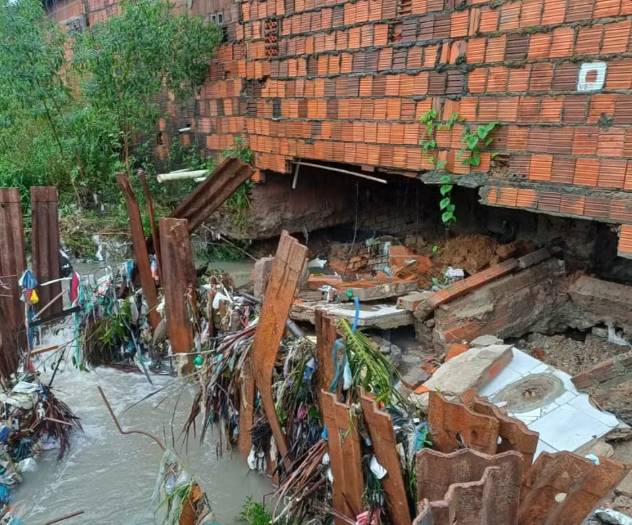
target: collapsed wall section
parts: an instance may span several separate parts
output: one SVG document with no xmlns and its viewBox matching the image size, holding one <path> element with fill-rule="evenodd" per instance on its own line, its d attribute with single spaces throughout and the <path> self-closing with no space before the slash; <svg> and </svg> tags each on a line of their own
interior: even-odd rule
<svg viewBox="0 0 632 525">
<path fill-rule="evenodd" d="M 175 125 L 180 129 L 191 123 L 192 133 L 185 141 L 195 140 L 212 151 L 230 148 L 238 134 L 248 139 L 258 169 L 287 173 L 296 159 L 335 162 L 388 170 L 432 181 L 435 166 L 418 145 L 424 134 L 418 118 L 433 108 L 441 121 L 457 113 L 463 121 L 436 133 L 438 159 L 459 183 L 479 187 L 483 204 L 623 224 L 619 255 L 632 258 L 629 230 L 632 226 L 632 95 L 631 3 L 626 0 L 472 0 L 245 0 L 189 0 L 179 3 L 180 9 L 208 16 L 224 25 L 226 39 L 210 69 L 210 78 L 197 99 L 196 108 Z M 464 128 L 498 121 L 493 141 L 478 166 L 464 165 L 459 155 Z M 87 0 L 87 18 L 96 20 L 115 8 Z M 72 2 L 58 2 L 58 10 Z"/>
</svg>

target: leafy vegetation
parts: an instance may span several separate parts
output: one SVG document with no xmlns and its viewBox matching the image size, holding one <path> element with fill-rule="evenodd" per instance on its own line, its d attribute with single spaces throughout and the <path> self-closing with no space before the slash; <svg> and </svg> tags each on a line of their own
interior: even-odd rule
<svg viewBox="0 0 632 525">
<path fill-rule="evenodd" d="M 481 152 L 490 145 L 493 140 L 491 136 L 492 132 L 498 127 L 499 122 L 490 122 L 490 123 L 479 125 L 474 131 L 468 126 L 465 127 L 462 139 L 463 148 L 461 150 L 461 159 L 463 164 L 478 167 L 481 162 Z M 469 151 L 469 155 L 464 154 Z"/>
<path fill-rule="evenodd" d="M 267 511 L 262 503 L 255 502 L 252 497 L 248 497 L 245 501 L 239 517 L 240 521 L 247 523 L 250 525 L 270 525 L 272 522 L 272 515 Z"/>
<path fill-rule="evenodd" d="M 115 173 L 151 164 L 158 120 L 165 116 L 160 102 L 168 90 L 176 103 L 193 95 L 206 77 L 209 61 L 221 38 L 221 30 L 199 17 L 176 14 L 167 0 L 128 0 L 121 3 L 121 14 L 91 27 L 71 40 L 62 32 L 56 22 L 48 18 L 39 0 L 0 0 L 0 184 L 20 187 L 26 196 L 29 186 L 38 184 L 57 185 L 64 205 L 83 209 L 97 205 L 102 213 L 105 204 L 117 208 L 120 197 L 115 181 Z"/>
<path fill-rule="evenodd" d="M 377 401 L 390 405 L 396 402 L 403 406 L 407 406 L 407 401 L 398 390 L 395 385 L 395 379 L 400 375 L 394 366 L 380 351 L 376 344 L 359 330 L 354 332 L 349 322 L 343 319 L 338 325 L 345 340 L 346 351 L 353 378 L 353 384 L 359 386 L 376 397 Z"/>
<path fill-rule="evenodd" d="M 449 227 L 452 223 L 456 221 L 455 211 L 456 207 L 452 200 L 451 196 L 453 189 L 452 177 L 448 174 L 440 176 L 440 193 L 442 197 L 439 203 L 439 205 L 441 212 L 441 219 L 444 226 Z"/>
<path fill-rule="evenodd" d="M 473 130 L 469 125 L 465 125 L 461 141 L 463 146 L 459 153 L 459 158 L 464 165 L 478 167 L 481 163 L 481 152 L 493 142 L 492 133 L 498 126 L 499 122 L 492 122 L 479 125 Z M 451 130 L 457 122 L 463 122 L 462 118 L 458 113 L 454 113 L 444 122 L 439 122 L 437 113 L 433 108 L 421 115 L 420 121 L 425 127 L 424 136 L 420 143 L 423 151 L 437 170 L 444 170 L 447 163 L 445 160 L 437 160 L 437 149 L 436 130 Z M 456 207 L 452 199 L 452 193 L 454 186 L 452 176 L 446 173 L 439 178 L 441 198 L 439 202 L 439 206 L 441 213 L 441 220 L 445 227 L 449 228 L 452 223 L 456 221 L 455 211 Z M 492 153 L 492 157 L 496 154 Z"/>
</svg>

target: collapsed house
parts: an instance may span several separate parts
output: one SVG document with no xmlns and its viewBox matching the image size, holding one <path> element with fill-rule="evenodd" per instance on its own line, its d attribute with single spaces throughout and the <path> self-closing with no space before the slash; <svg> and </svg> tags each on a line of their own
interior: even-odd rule
<svg viewBox="0 0 632 525">
<path fill-rule="evenodd" d="M 550 1 L 450 2 L 387 0 L 301 1 L 220 0 L 182 3 L 181 8 L 210 17 L 224 26 L 225 38 L 206 87 L 188 109 L 173 110 L 173 121 L 161 122 L 161 134 L 216 151 L 230 147 L 240 135 L 253 151 L 257 183 L 252 191 L 251 222 L 236 229 L 220 214 L 210 225 L 230 237 L 275 239 L 285 229 L 306 239 L 327 228 L 346 226 L 343 246 L 312 250 L 329 264 L 326 272 L 303 274 L 301 264 L 288 265 L 295 283 L 273 291 L 283 297 L 266 298 L 265 275 L 273 279 L 279 258 L 258 264 L 255 292 L 264 302 L 260 325 L 278 328 L 265 356 L 243 383 L 250 399 L 259 389 L 268 426 L 241 425 L 238 437 L 273 434 L 278 458 L 284 463 L 291 449 L 276 414 L 270 385 L 286 316 L 321 327 L 323 314 L 334 325 L 347 321 L 386 340 L 394 330 L 412 326 L 420 351 L 408 365 L 402 387 L 428 409 L 431 436 L 451 435 L 451 447 L 416 453 L 418 487 L 408 514 L 389 504 L 392 521 L 416 518 L 418 523 L 461 522 L 464 511 L 474 524 L 493 520 L 526 523 L 579 523 L 624 474 L 619 464 L 598 457 L 597 464 L 577 453 L 595 437 L 608 436 L 618 423 L 588 403 L 576 389 L 588 390 L 593 400 L 625 420 L 631 416 L 621 400 L 629 393 L 630 296 L 632 240 L 630 97 L 630 3 L 602 0 L 563 3 Z M 152 232 L 164 279 L 169 340 L 176 354 L 189 354 L 196 338 L 188 311 L 197 293 L 188 235 L 239 182 L 254 174 L 234 167 L 215 179 Z M 330 410 L 328 443 L 333 482 L 332 504 L 338 519 L 354 520 L 363 508 L 358 473 L 359 437 L 343 424 L 346 400 L 323 395 L 322 411 Z M 98 22 L 116 11 L 116 2 L 61 0 L 48 5 L 52 16 L 75 29 Z M 138 213 L 128 197 L 136 259 L 154 330 L 161 321 Z M 457 219 L 452 238 L 442 240 L 437 185 L 452 186 Z M 542 419 L 570 422 L 580 413 L 596 421 L 582 438 L 552 443 L 565 429 L 552 430 Z M 492 374 L 486 367 L 466 384 L 457 366 L 479 354 L 478 347 L 499 356 Z M 533 432 L 472 396 L 474 392 L 496 401 L 523 423 L 552 432 L 533 449 Z M 529 447 L 497 450 L 495 428 L 513 429 Z M 385 484 L 396 481 L 397 462 L 388 446 L 379 462 L 388 469 Z M 552 339 L 573 332 L 583 350 L 569 352 L 567 363 L 559 356 L 570 343 Z M 14 275 L 20 263 L 0 256 L 2 274 Z M 490 236 L 478 246 L 466 245 L 465 234 Z M 252 331 L 235 340 L 252 338 L 253 355 L 263 346 Z M 467 258 L 480 250 L 490 253 L 482 265 Z M 215 302 L 225 318 L 231 309 L 221 297 Z M 561 487 L 557 476 L 578 480 L 577 485 Z M 332 329 L 324 346 L 330 352 L 337 338 Z M 479 130 L 485 143 L 466 147 Z M 427 473 L 446 475 L 432 487 Z M 308 457 L 323 459 L 323 444 Z M 454 399 L 445 400 L 434 393 L 439 388 Z M 435 418 L 433 409 L 456 415 Z M 379 435 L 390 439 L 391 423 Z M 332 386 L 323 381 L 315 396 Z M 453 452 L 454 442 L 470 450 Z M 347 431 L 352 444 L 338 440 Z M 378 411 L 362 410 L 370 420 Z M 524 457 L 539 452 L 533 464 Z M 340 457 L 348 445 L 351 459 Z M 464 509 L 462 498 L 476 504 Z M 411 499 L 398 494 L 393 502 Z"/>
</svg>

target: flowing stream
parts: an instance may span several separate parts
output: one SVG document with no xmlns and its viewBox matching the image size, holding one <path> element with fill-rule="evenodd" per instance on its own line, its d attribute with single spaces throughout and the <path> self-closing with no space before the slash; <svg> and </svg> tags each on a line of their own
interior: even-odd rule
<svg viewBox="0 0 632 525">
<path fill-rule="evenodd" d="M 238 517 L 245 498 L 249 496 L 259 500 L 273 489 L 268 481 L 259 474 L 248 471 L 245 461 L 235 452 L 216 457 L 216 435 L 209 434 L 202 445 L 193 435 L 185 447 L 181 430 L 190 410 L 194 389 L 193 385 L 182 385 L 177 379 L 166 376 L 152 376 L 153 386 L 140 374 L 103 368 L 81 373 L 69 361 L 62 364 L 52 384 L 57 396 L 68 404 L 81 419 L 85 433 L 74 435 L 72 449 L 62 461 L 57 461 L 57 451 L 48 451 L 38 458 L 38 471 L 25 474 L 24 483 L 15 491 L 14 504 L 22 510 L 27 525 L 39 525 L 60 516 L 82 510 L 86 513 L 63 523 L 89 525 L 148 525 L 154 523 L 150 503 L 162 454 L 158 446 L 146 437 L 138 435 L 126 436 L 119 434 L 97 390 L 97 384 L 103 388 L 124 429 L 138 429 L 152 433 L 171 446 L 175 437 L 175 448 L 189 472 L 196 476 L 206 492 L 217 520 L 224 525 L 240 523 Z M 167 385 L 172 386 L 129 410 L 125 409 L 145 396 Z M 70 338 L 66 331 L 54 338 L 61 343 Z M 50 377 L 51 369 L 49 364 L 44 377 Z"/>
</svg>

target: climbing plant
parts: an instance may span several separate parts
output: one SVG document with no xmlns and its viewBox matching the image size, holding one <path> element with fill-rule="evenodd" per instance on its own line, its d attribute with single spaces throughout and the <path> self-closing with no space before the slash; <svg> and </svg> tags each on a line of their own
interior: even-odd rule
<svg viewBox="0 0 632 525">
<path fill-rule="evenodd" d="M 491 122 L 486 124 L 481 124 L 474 129 L 466 125 L 463 133 L 462 140 L 463 147 L 460 153 L 461 159 L 463 164 L 476 167 L 480 165 L 481 161 L 481 152 L 490 145 L 493 140 L 492 134 L 499 124 L 498 122 Z M 469 155 L 465 154 L 468 151 Z"/>
<path fill-rule="evenodd" d="M 454 113 L 444 122 L 437 122 L 437 113 L 433 108 L 421 115 L 420 121 L 425 127 L 425 135 L 421 142 L 422 149 L 425 154 L 429 155 L 431 161 L 438 170 L 443 170 L 447 164 L 445 160 L 438 161 L 436 157 L 437 144 L 436 137 L 436 131 L 444 129 L 448 130 L 453 128 L 455 124 L 461 120 L 461 118 L 458 113 Z M 456 221 L 455 210 L 455 204 L 452 202 L 451 193 L 453 189 L 452 179 L 449 174 L 444 174 L 439 178 L 440 186 L 440 192 L 442 197 L 439 203 L 442 223 L 447 227 Z"/>
<path fill-rule="evenodd" d="M 481 152 L 493 142 L 492 133 L 498 126 L 499 122 L 490 122 L 473 128 L 466 123 L 461 140 L 462 147 L 459 153 L 459 158 L 463 164 L 476 167 L 481 164 Z M 463 122 L 462 118 L 458 113 L 454 113 L 444 122 L 439 122 L 437 113 L 433 108 L 420 115 L 420 122 L 425 126 L 424 135 L 420 143 L 423 150 L 437 170 L 444 170 L 447 163 L 445 160 L 438 161 L 436 153 L 437 147 L 436 130 L 451 130 L 457 122 Z M 441 199 L 439 203 L 442 223 L 448 228 L 456 220 L 455 211 L 456 207 L 452 199 L 452 193 L 454 186 L 452 176 L 447 173 L 439 177 Z"/>
</svg>

